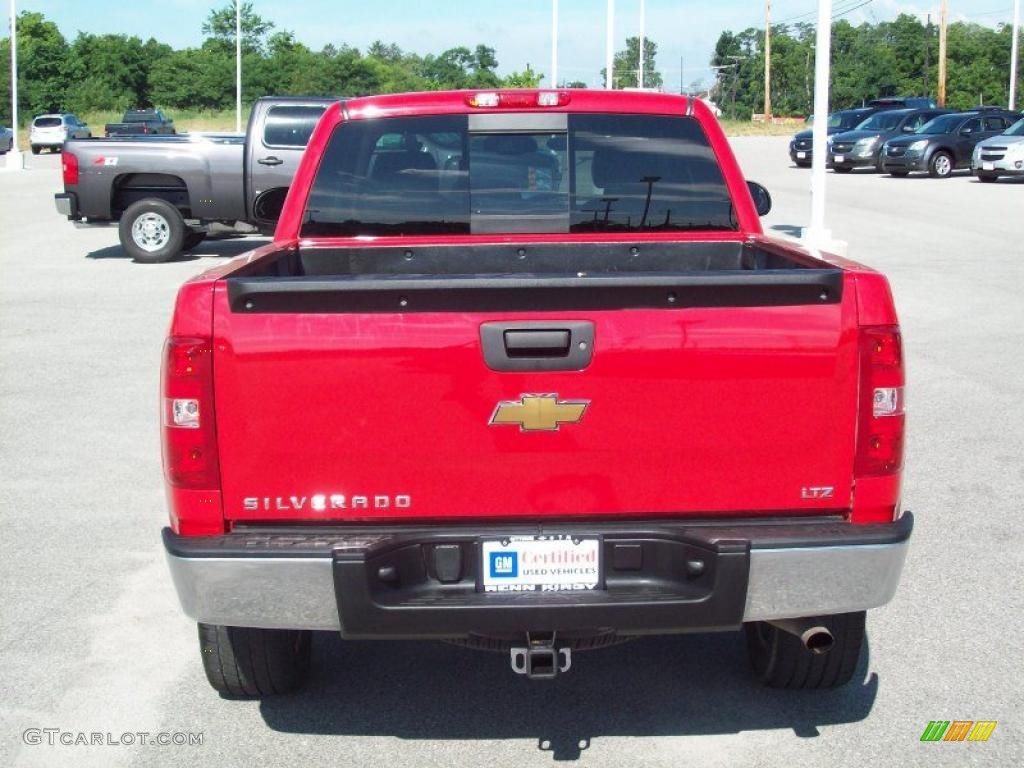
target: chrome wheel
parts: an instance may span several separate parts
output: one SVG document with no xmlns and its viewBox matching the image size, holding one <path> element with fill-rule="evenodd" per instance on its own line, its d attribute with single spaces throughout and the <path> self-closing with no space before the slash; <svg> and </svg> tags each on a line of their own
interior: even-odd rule
<svg viewBox="0 0 1024 768">
<path fill-rule="evenodd" d="M 934 166 L 936 174 L 940 177 L 948 176 L 952 171 L 952 162 L 948 155 L 940 154 L 934 159 Z"/>
<path fill-rule="evenodd" d="M 138 217 L 132 224 L 131 232 L 133 241 L 138 247 L 147 252 L 155 252 L 160 250 L 168 244 L 171 234 L 170 224 L 162 215 L 151 212 L 147 212 Z"/>
</svg>

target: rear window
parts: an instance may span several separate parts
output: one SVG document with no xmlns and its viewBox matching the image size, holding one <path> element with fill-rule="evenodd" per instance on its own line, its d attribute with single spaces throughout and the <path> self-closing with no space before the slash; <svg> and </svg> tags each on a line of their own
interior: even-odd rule
<svg viewBox="0 0 1024 768">
<path fill-rule="evenodd" d="M 353 121 L 339 125 L 331 137 L 312 187 L 301 234 L 338 236 L 497 233 L 627 232 L 735 229 L 732 204 L 716 159 L 698 122 L 690 117 L 585 114 L 568 116 L 567 131 L 470 132 L 466 115 L 452 115 Z"/>
<path fill-rule="evenodd" d="M 265 145 L 283 147 L 302 147 L 306 146 L 315 127 L 325 108 L 316 106 L 283 106 L 270 108 L 265 124 L 263 141 Z"/>
<path fill-rule="evenodd" d="M 43 128 L 62 127 L 62 121 L 60 117 L 41 117 L 36 119 L 33 123 L 34 127 Z"/>
</svg>

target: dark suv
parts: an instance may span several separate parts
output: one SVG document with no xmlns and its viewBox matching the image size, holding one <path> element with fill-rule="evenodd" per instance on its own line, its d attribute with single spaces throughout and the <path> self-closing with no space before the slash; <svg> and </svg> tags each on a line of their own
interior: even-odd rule
<svg viewBox="0 0 1024 768">
<path fill-rule="evenodd" d="M 828 164 L 838 173 L 847 173 L 858 167 L 870 167 L 882 172 L 882 148 L 889 139 L 914 132 L 939 115 L 951 113 L 951 110 L 933 109 L 898 109 L 874 114 L 851 131 L 838 133 L 829 140 Z"/>
<path fill-rule="evenodd" d="M 1003 110 L 985 110 L 942 115 L 929 122 L 912 134 L 892 139 L 885 144 L 883 151 L 884 171 L 894 176 L 904 177 L 913 172 L 927 172 L 934 178 L 948 178 L 957 168 L 969 168 L 975 146 L 982 140 L 1001 134 L 1020 118 L 1019 114 Z"/>
<path fill-rule="evenodd" d="M 827 128 L 829 136 L 853 129 L 867 118 L 876 113 L 886 108 L 883 107 L 865 107 L 838 111 L 829 115 Z M 813 128 L 797 133 L 791 141 L 789 146 L 791 160 L 799 167 L 810 167 L 813 159 Z"/>
</svg>

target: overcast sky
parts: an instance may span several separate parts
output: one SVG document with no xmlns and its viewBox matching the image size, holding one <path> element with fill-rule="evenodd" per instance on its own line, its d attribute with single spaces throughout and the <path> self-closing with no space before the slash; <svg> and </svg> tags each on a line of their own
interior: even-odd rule
<svg viewBox="0 0 1024 768">
<path fill-rule="evenodd" d="M 497 49 L 500 73 L 523 69 L 528 62 L 535 70 L 550 74 L 552 0 L 254 0 L 254 10 L 280 28 L 294 31 L 300 40 L 316 50 L 328 43 L 353 45 L 362 49 L 376 39 L 397 43 L 403 48 L 419 53 L 436 53 L 456 45 L 488 44 Z M 679 88 L 682 58 L 682 82 L 713 79 L 707 64 L 720 31 L 763 25 L 764 0 L 646 0 L 647 34 L 659 44 L 658 65 L 668 89 Z M 156 38 L 178 48 L 201 43 L 201 23 L 211 8 L 224 5 L 223 0 L 17 0 L 18 10 L 38 10 L 56 22 L 69 39 L 79 31 L 125 33 Z M 606 0 L 560 0 L 559 79 L 578 79 L 597 86 L 604 60 Z M 938 19 L 938 1 L 871 0 L 844 16 L 853 22 L 890 20 L 901 11 L 922 16 L 930 12 Z M 952 16 L 991 25 L 1011 21 L 1012 0 L 951 0 Z M 627 36 L 639 34 L 639 0 L 616 0 L 615 37 L 618 48 Z M 796 19 L 814 21 L 816 0 L 773 0 L 775 23 Z M 857 5 L 865 0 L 832 0 L 836 9 Z"/>
</svg>

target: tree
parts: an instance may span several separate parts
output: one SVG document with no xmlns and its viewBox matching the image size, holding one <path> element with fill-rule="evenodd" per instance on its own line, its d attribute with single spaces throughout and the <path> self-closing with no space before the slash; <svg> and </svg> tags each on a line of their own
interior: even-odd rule
<svg viewBox="0 0 1024 768">
<path fill-rule="evenodd" d="M 42 113 L 61 111 L 64 106 L 67 84 L 67 74 L 65 64 L 68 52 L 67 42 L 55 24 L 48 20 L 40 13 L 25 11 L 19 14 L 17 23 L 19 68 L 19 114 L 26 117 Z M 10 120 L 10 56 L 9 39 L 4 39 L 2 49 L 2 61 L 0 65 L 0 97 L 4 103 L 0 113 L 6 120 Z"/>
<path fill-rule="evenodd" d="M 229 2 L 219 9 L 212 9 L 202 27 L 202 32 L 208 40 L 224 46 L 235 47 L 236 24 L 236 8 L 234 2 Z M 267 36 L 275 25 L 254 12 L 252 2 L 242 2 L 241 7 L 242 52 L 255 53 L 262 53 Z"/>
<path fill-rule="evenodd" d="M 639 83 L 640 42 L 638 36 L 626 38 L 626 49 L 617 52 L 614 57 L 613 64 L 613 84 L 615 88 L 637 87 Z M 644 44 L 644 87 L 651 88 L 660 88 L 663 84 L 663 77 L 656 69 L 657 44 L 652 40 L 645 37 Z M 602 81 L 605 80 L 606 69 L 602 69 Z"/>
<path fill-rule="evenodd" d="M 160 58 L 170 53 L 170 47 L 151 40 L 144 44 L 139 38 L 122 35 L 95 35 L 80 32 L 71 45 L 66 65 L 68 79 L 66 107 L 75 112 L 110 109 L 121 111 L 131 107 L 151 107 L 148 96 L 149 75 L 152 67 Z"/>
<path fill-rule="evenodd" d="M 537 88 L 545 75 L 542 73 L 533 71 L 527 63 L 526 69 L 520 72 L 512 72 L 503 79 L 501 85 L 506 88 Z"/>
</svg>

